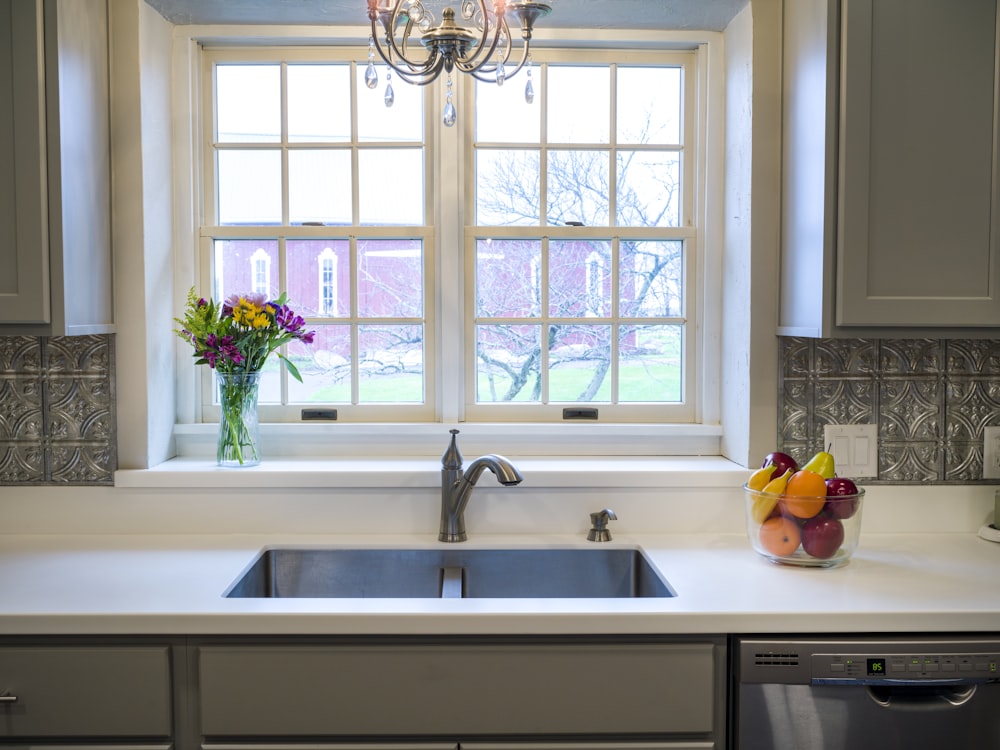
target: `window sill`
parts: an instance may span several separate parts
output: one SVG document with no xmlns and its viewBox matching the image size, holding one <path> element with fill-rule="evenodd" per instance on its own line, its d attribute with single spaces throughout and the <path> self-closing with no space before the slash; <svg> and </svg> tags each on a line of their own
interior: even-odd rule
<svg viewBox="0 0 1000 750">
<path fill-rule="evenodd" d="M 440 458 L 401 458 L 353 459 L 286 458 L 268 459 L 257 466 L 238 469 L 219 468 L 212 460 L 196 458 L 174 458 L 148 470 L 119 470 L 115 476 L 115 486 L 124 488 L 213 489 L 217 488 L 306 489 L 427 489 L 440 487 Z M 719 456 L 681 457 L 588 457 L 542 457 L 520 458 L 514 461 L 525 477 L 524 487 L 561 489 L 588 488 L 624 489 L 631 488 L 733 488 L 746 479 L 747 470 Z"/>
</svg>

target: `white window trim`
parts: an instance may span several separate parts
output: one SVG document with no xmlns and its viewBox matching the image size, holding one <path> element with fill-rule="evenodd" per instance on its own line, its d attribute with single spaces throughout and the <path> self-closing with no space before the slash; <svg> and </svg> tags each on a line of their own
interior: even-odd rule
<svg viewBox="0 0 1000 750">
<path fill-rule="evenodd" d="M 197 275 L 193 252 L 176 252 L 196 241 L 198 186 L 184 184 L 191 176 L 191 155 L 198 150 L 190 103 L 199 94 L 197 41 L 259 34 L 263 44 L 283 35 L 322 44 L 364 38 L 364 26 L 332 30 L 323 27 L 275 28 L 172 26 L 143 4 L 115 4 L 113 19 L 120 30 L 111 36 L 115 54 L 113 118 L 122 131 L 137 134 L 137 138 L 116 143 L 114 158 L 120 166 L 115 235 L 116 247 L 138 247 L 141 251 L 116 255 L 117 301 L 120 317 L 117 348 L 119 401 L 130 406 L 119 410 L 119 457 L 122 470 L 156 466 L 176 455 L 171 425 L 179 423 L 178 432 L 213 433 L 213 425 L 193 425 L 196 377 L 187 346 L 165 333 L 175 312 L 162 298 L 162 269 L 173 267 L 174 302 L 178 304 Z M 712 434 L 710 450 L 691 449 L 691 453 L 730 454 L 742 463 L 772 442 L 776 417 L 776 344 L 773 339 L 773 250 L 777 241 L 778 184 L 773 166 L 780 158 L 779 106 L 780 62 L 777 52 L 780 17 L 764 7 L 761 12 L 744 13 L 731 33 L 681 32 L 669 35 L 675 45 L 701 44 L 702 74 L 736 82 L 733 140 L 723 136 L 725 122 L 716 117 L 709 139 L 738 150 L 733 176 L 727 175 L 732 154 L 709 165 L 709 181 L 724 182 L 735 213 L 724 222 L 737 231 L 727 239 L 727 258 L 721 258 L 723 206 L 718 202 L 706 227 L 706 246 L 720 248 L 712 262 L 746 268 L 752 255 L 756 267 L 753 299 L 715 312 L 715 328 L 751 329 L 751 340 L 731 339 L 714 361 L 706 361 L 707 372 L 719 372 L 724 360 L 728 369 L 726 393 L 738 396 L 703 412 L 701 426 L 643 425 L 648 446 L 656 429 L 670 436 L 662 456 L 674 442 L 684 442 L 683 432 Z M 665 44 L 662 32 L 629 32 L 629 43 L 657 47 Z M 699 107 L 726 110 L 727 93 L 718 85 Z M 586 29 L 580 38 L 619 47 L 613 32 Z M 338 424 L 338 440 L 349 441 L 366 428 Z M 558 44 L 566 31 L 536 33 L 540 43 Z M 392 456 L 376 439 L 370 439 L 368 455 Z M 172 221 L 161 185 L 170 184 L 172 162 Z M 477 426 L 492 451 L 501 447 L 490 440 L 491 424 Z M 446 370 L 437 387 L 455 385 L 458 373 Z M 440 424 L 423 426 L 445 430 L 458 420 L 446 413 Z M 580 463 L 581 476 L 600 463 L 590 458 Z M 562 436 L 570 454 L 576 453 L 574 436 Z M 629 428 L 616 426 L 604 431 L 603 440 L 614 440 L 613 432 Z M 738 51 L 730 62 L 723 46 L 731 44 Z M 720 427 L 722 406 L 732 417 Z M 521 434 L 534 434 L 536 425 L 524 425 Z M 724 279 L 707 296 L 722 294 Z M 751 122 L 762 135 L 749 139 Z M 509 425 L 500 425 L 496 431 L 501 440 Z M 303 425 L 282 425 L 275 428 L 298 430 Z M 732 289 L 746 292 L 741 278 Z M 718 382 L 722 374 L 708 376 Z"/>
<path fill-rule="evenodd" d="M 617 455 L 720 455 L 723 431 L 719 420 L 720 410 L 718 364 L 722 358 L 718 350 L 721 311 L 710 312 L 704 305 L 709 293 L 700 296 L 699 315 L 712 351 L 700 352 L 698 358 L 710 375 L 703 379 L 698 424 L 579 424 L 563 425 L 463 423 L 460 414 L 444 408 L 437 423 L 409 424 L 263 424 L 265 450 L 285 451 L 294 456 L 350 455 L 360 449 L 364 455 L 400 456 L 414 440 L 425 444 L 420 450 L 425 454 L 439 450 L 439 439 L 431 449 L 425 442 L 454 426 L 492 451 L 516 455 L 612 456 Z M 176 249 L 174 299 L 180 300 L 199 276 L 189 242 L 196 242 L 200 199 L 198 174 L 192 174 L 190 156 L 201 151 L 194 128 L 182 128 L 175 136 L 174 162 L 176 211 L 175 224 Z M 193 122 L 200 95 L 198 42 L 202 39 L 247 43 L 247 28 L 223 27 L 176 27 L 174 35 L 175 76 L 173 110 L 175 121 Z M 699 116 L 705 119 L 710 109 L 721 113 L 724 101 L 723 85 L 706 86 L 708 78 L 723 79 L 722 35 L 708 31 L 629 35 L 648 47 L 684 48 L 697 47 L 700 73 Z M 183 344 L 177 344 L 177 422 L 174 432 L 177 456 L 214 457 L 215 424 L 196 424 L 194 400 L 187 398 L 197 390 L 197 373 Z M 696 204 L 705 252 L 699 254 L 702 272 L 711 274 L 706 290 L 722 286 L 716 270 L 721 268 L 722 200 L 721 169 L 701 170 L 708 177 L 697 189 Z M 446 214 L 457 209 L 457 201 L 438 200 L 436 226 L 450 228 L 440 239 L 441 246 L 461 246 L 461 226 Z M 311 37 L 330 38 L 320 30 L 268 28 L 260 43 L 300 42 Z M 628 40 L 610 38 L 606 32 L 588 31 L 558 43 L 615 46 Z M 455 138 L 452 144 L 438 142 L 434 148 L 453 152 L 442 161 L 442 172 L 462 169 L 462 140 Z M 709 151 L 721 154 L 724 148 L 722 127 L 708 127 L 708 141 L 699 145 L 697 159 L 705 161 Z M 444 390 L 460 386 L 460 368 L 443 368 L 434 387 Z M 462 355 L 462 341 L 442 341 L 442 361 L 459 361 Z M 438 291 L 439 305 L 460 308 L 456 290 L 448 288 Z M 460 263 L 460 253 L 442 253 L 441 266 Z M 345 39 L 362 39 L 367 32 L 360 29 L 343 29 Z M 436 89 L 432 109 L 440 109 L 440 95 Z M 537 40 L 542 44 L 557 43 L 544 35 Z M 460 269 L 445 269 L 442 273 L 461 273 Z"/>
</svg>

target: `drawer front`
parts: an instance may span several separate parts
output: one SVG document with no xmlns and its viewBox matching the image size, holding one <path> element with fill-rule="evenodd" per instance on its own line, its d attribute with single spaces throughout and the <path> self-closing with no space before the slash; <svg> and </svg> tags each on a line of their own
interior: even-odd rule
<svg viewBox="0 0 1000 750">
<path fill-rule="evenodd" d="M 709 733 L 713 730 L 715 669 L 713 644 L 600 644 L 269 646 L 205 646 L 199 649 L 201 731 L 204 736 L 277 735 L 448 735 L 628 734 Z"/>
<path fill-rule="evenodd" d="M 169 737 L 172 728 L 169 646 L 144 647 L 52 647 L 0 648 L 0 694 L 7 698 L 0 703 L 0 737 L 121 736 Z"/>
</svg>

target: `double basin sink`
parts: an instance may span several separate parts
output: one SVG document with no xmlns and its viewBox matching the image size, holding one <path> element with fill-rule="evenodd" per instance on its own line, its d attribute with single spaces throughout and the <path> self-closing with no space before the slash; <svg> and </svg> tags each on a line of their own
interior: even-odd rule
<svg viewBox="0 0 1000 750">
<path fill-rule="evenodd" d="M 627 547 L 561 548 L 509 548 L 499 549 L 449 548 L 271 548 L 263 550 L 225 593 L 230 598 L 310 597 L 315 598 L 604 598 L 671 597 L 676 595 L 668 582 L 640 549 Z"/>
</svg>

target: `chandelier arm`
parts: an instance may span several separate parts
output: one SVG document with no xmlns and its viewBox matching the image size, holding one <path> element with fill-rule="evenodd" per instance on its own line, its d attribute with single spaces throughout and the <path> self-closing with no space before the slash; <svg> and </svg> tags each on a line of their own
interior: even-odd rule
<svg viewBox="0 0 1000 750">
<path fill-rule="evenodd" d="M 462 70 L 477 80 L 489 83 L 496 83 L 495 73 L 496 69 L 496 64 L 487 67 L 482 65 L 476 68 L 468 70 Z M 522 54 L 520 60 L 515 68 L 509 73 L 505 73 L 505 80 L 511 80 L 524 66 L 530 53 L 529 45 L 525 44 L 522 48 Z M 505 63 L 507 58 L 504 58 Z"/>
<path fill-rule="evenodd" d="M 371 35 L 374 42 L 374 46 L 381 59 L 406 82 L 424 85 L 432 80 L 418 80 L 434 71 L 434 78 L 439 73 L 440 65 L 436 52 L 428 55 L 426 59 L 418 63 L 406 58 L 407 42 L 411 34 L 413 22 L 408 16 L 403 35 L 403 45 L 402 49 L 397 45 L 394 33 L 389 29 L 395 29 L 402 4 L 398 4 L 395 8 L 389 20 L 389 27 L 383 26 L 385 37 L 385 47 L 380 40 L 380 34 L 377 34 L 379 17 L 370 13 L 372 29 Z"/>
<path fill-rule="evenodd" d="M 394 66 L 393 67 L 394 72 L 398 75 L 401 80 L 414 85 L 425 86 L 436 80 L 444 67 L 444 58 L 438 55 L 435 60 L 433 66 L 417 74 L 404 71 Z"/>
<path fill-rule="evenodd" d="M 490 60 L 498 44 L 501 30 L 508 41 L 506 51 L 499 63 L 506 64 L 510 56 L 512 49 L 511 39 L 506 14 L 505 4 L 497 3 L 501 5 L 502 11 L 496 18 L 497 20 L 492 42 L 487 51 L 485 47 L 489 26 L 485 25 L 482 39 L 475 54 L 464 60 L 456 60 L 455 65 L 461 72 L 471 74 L 481 71 L 485 73 L 496 72 L 497 63 L 490 64 Z M 485 18 L 489 19 L 485 14 L 485 0 L 478 0 Z M 487 80 L 475 75 L 478 80 Z"/>
</svg>

